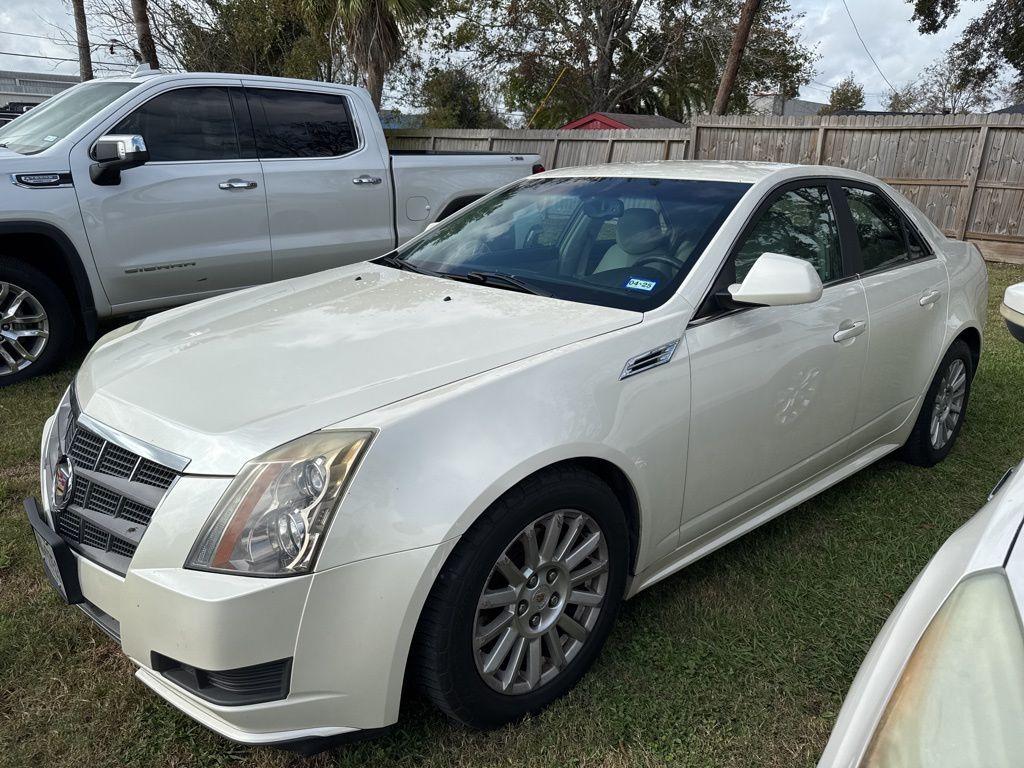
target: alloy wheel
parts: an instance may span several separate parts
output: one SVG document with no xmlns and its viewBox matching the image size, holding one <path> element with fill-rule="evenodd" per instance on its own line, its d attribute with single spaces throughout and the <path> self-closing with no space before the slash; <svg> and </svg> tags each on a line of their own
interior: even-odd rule
<svg viewBox="0 0 1024 768">
<path fill-rule="evenodd" d="M 966 394 L 967 380 L 967 369 L 962 359 L 952 360 L 941 380 L 933 407 L 930 428 L 930 436 L 932 447 L 937 450 L 943 449 L 950 440 L 962 416 Z"/>
<path fill-rule="evenodd" d="M 32 293 L 12 283 L 0 281 L 0 377 L 13 374 L 26 368 L 34 363 L 42 353 L 49 339 L 49 321 L 43 305 Z"/>
<path fill-rule="evenodd" d="M 504 694 L 515 695 L 529 693 L 552 681 L 568 666 L 584 646 L 606 602 L 608 587 L 609 553 L 604 533 L 593 519 L 581 511 L 564 509 L 546 514 L 524 528 L 501 554 L 486 580 L 477 605 L 473 642 L 477 670 L 488 686 Z"/>
</svg>

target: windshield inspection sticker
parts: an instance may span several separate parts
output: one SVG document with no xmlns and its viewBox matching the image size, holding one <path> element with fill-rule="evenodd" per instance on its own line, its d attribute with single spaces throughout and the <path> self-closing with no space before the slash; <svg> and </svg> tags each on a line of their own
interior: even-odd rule
<svg viewBox="0 0 1024 768">
<path fill-rule="evenodd" d="M 657 281 L 630 277 L 627 281 L 624 287 L 628 289 L 648 292 L 653 291 L 657 284 Z"/>
</svg>

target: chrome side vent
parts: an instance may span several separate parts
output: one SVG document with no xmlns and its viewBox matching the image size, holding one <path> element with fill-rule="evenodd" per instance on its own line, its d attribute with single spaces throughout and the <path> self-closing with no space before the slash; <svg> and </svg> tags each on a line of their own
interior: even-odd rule
<svg viewBox="0 0 1024 768">
<path fill-rule="evenodd" d="M 625 365 L 620 376 L 620 380 L 646 371 L 664 364 L 671 360 L 680 340 L 674 340 L 670 342 L 629 359 Z"/>
</svg>

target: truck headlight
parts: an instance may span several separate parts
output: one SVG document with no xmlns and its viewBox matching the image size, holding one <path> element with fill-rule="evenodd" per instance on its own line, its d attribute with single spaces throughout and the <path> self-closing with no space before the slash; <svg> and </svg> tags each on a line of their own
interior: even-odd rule
<svg viewBox="0 0 1024 768">
<path fill-rule="evenodd" d="M 275 449 L 246 465 L 224 493 L 196 541 L 186 563 L 187 568 L 258 576 L 285 576 L 309 572 L 312 567 L 324 533 L 350 477 L 372 437 L 372 432 L 326 431 L 306 436 Z"/>
<path fill-rule="evenodd" d="M 1016 765 L 1024 751 L 1024 632 L 1008 582 L 1001 571 L 987 571 L 966 578 L 951 593 L 918 642 L 889 701 L 860 768 L 879 768 L 883 766 L 943 766 L 966 765 L 991 766 Z"/>
</svg>

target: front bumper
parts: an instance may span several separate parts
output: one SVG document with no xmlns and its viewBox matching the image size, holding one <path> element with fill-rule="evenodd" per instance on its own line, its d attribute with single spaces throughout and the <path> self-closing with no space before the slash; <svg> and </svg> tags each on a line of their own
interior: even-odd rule
<svg viewBox="0 0 1024 768">
<path fill-rule="evenodd" d="M 407 656 L 422 605 L 455 540 L 354 562 L 308 575 L 283 578 L 259 578 L 190 570 L 182 567 L 197 534 L 230 479 L 183 475 L 172 485 L 158 507 L 123 576 L 74 551 L 68 552 L 83 601 L 78 605 L 114 639 L 138 668 L 136 677 L 165 700 L 224 737 L 245 744 L 305 745 L 372 733 L 397 721 Z M 226 671 L 290 659 L 285 696 L 276 700 L 230 705 L 208 700 L 177 683 L 167 672 L 166 658 L 199 670 Z M 45 487 L 40 517 L 52 530 L 53 520 Z M 44 444 L 52 425 L 46 424 Z"/>
<path fill-rule="evenodd" d="M 1012 336 L 1024 344 L 1024 314 L 1013 309 L 1003 302 L 1000 308 L 1000 312 L 1006 323 L 1008 329 Z"/>
</svg>

